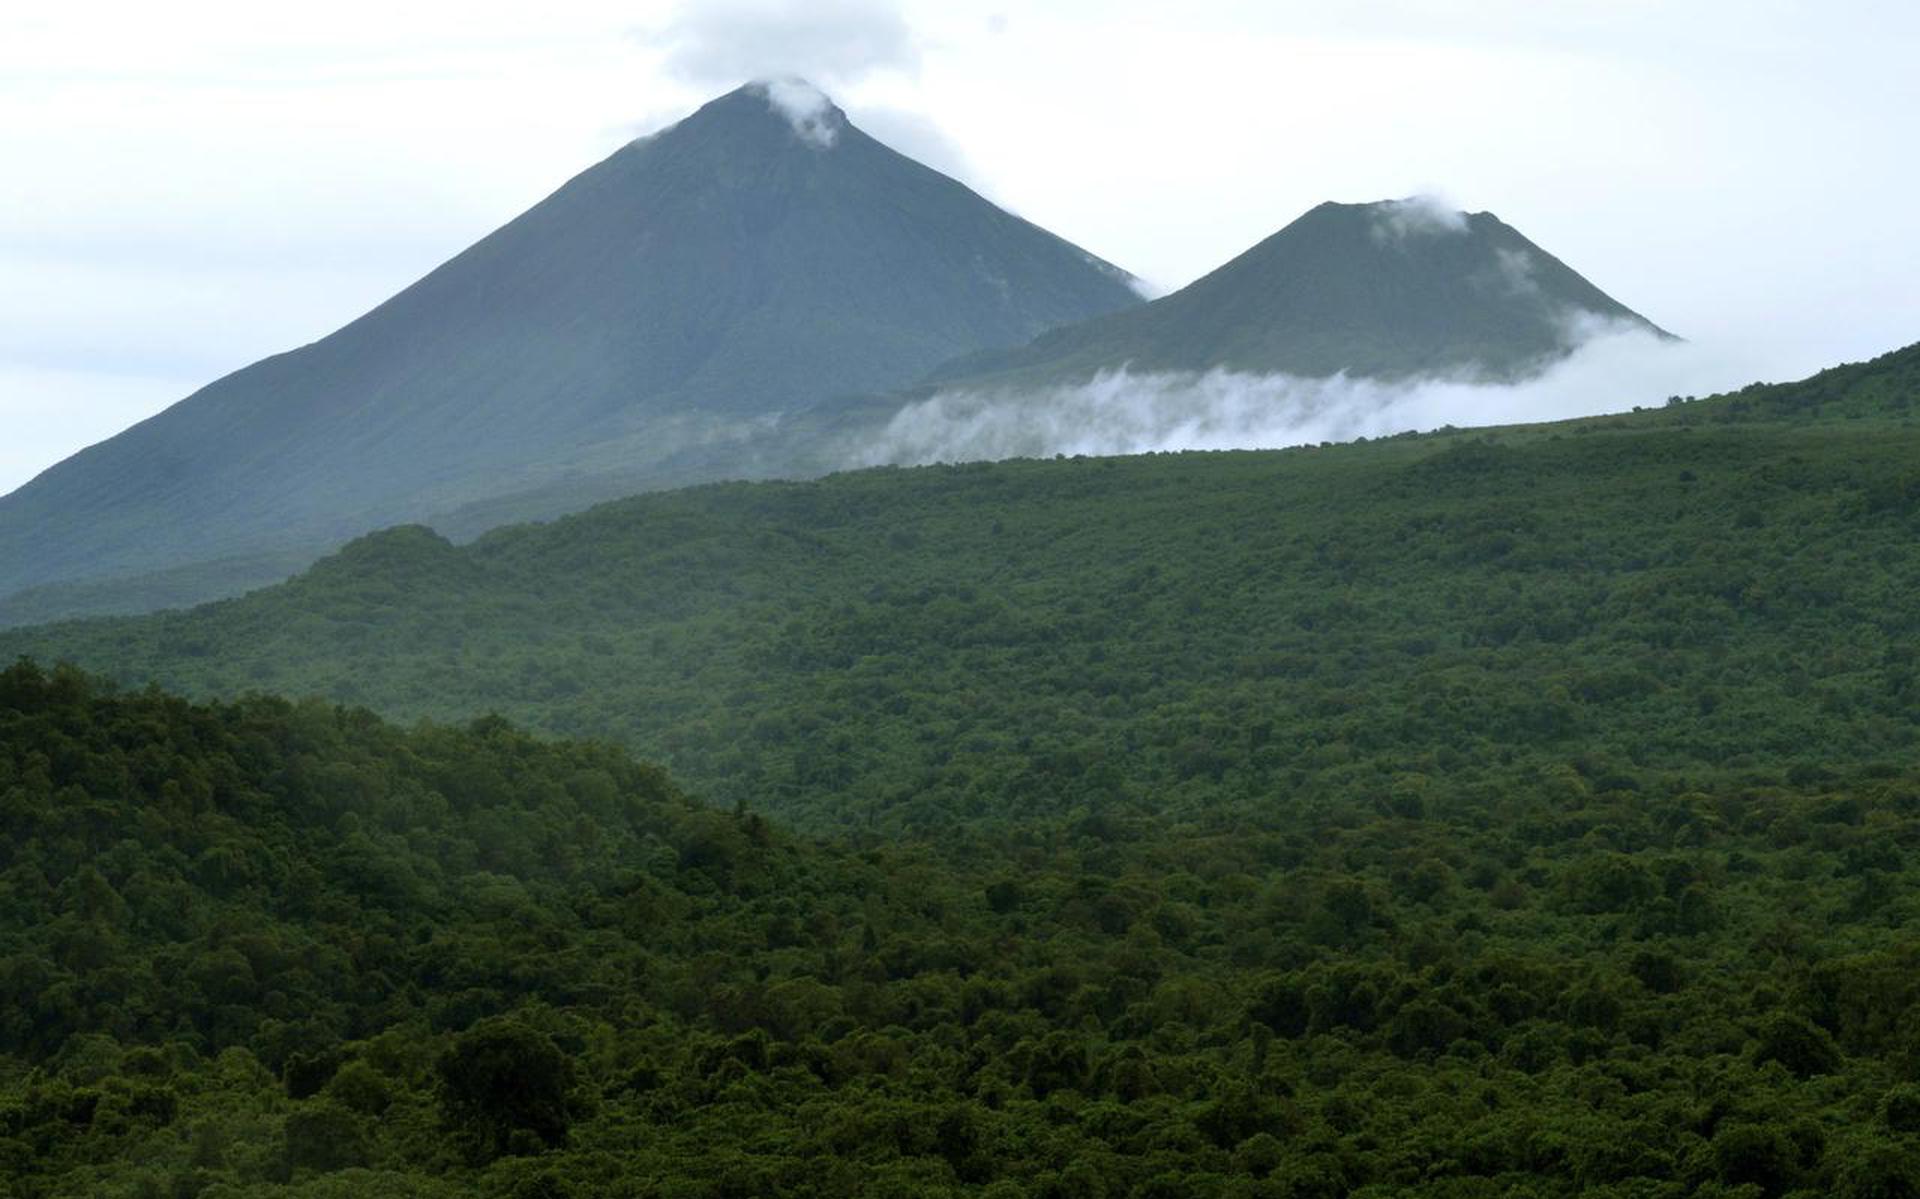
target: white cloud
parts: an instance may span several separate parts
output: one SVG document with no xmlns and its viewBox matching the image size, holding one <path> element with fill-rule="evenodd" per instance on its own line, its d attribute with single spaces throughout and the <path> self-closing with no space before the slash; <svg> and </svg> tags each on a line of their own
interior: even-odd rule
<svg viewBox="0 0 1920 1199">
<path fill-rule="evenodd" d="M 1494 284 L 1514 295 L 1525 297 L 1539 294 L 1540 288 L 1535 272 L 1537 265 L 1532 254 L 1523 248 L 1495 247 Z"/>
<path fill-rule="evenodd" d="M 1440 197 L 1428 193 L 1381 204 L 1376 210 L 1371 232 L 1377 241 L 1400 241 L 1423 236 L 1440 236 L 1467 232 L 1468 215 Z"/>
<path fill-rule="evenodd" d="M 1672 394 L 1707 394 L 1755 381 L 1752 368 L 1696 345 L 1663 341 L 1635 326 L 1596 326 L 1589 317 L 1587 338 L 1570 357 L 1534 380 L 1509 386 L 1436 379 L 1390 382 L 1339 376 L 1321 379 L 1215 370 L 1203 374 L 1106 372 L 1083 384 L 1032 391 L 945 391 L 898 412 L 877 442 L 853 455 L 857 465 L 912 464 L 1073 454 L 1108 455 L 1165 451 L 1270 448 L 1381 436 L 1412 430 L 1536 422 L 1660 405 Z"/>
<path fill-rule="evenodd" d="M 644 43 L 663 49 L 666 71 L 693 85 L 709 89 L 724 89 L 754 79 L 800 76 L 830 88 L 845 86 L 880 71 L 916 72 L 920 64 L 920 45 L 897 6 L 872 0 L 694 0 L 681 6 L 662 25 L 639 32 Z"/>
<path fill-rule="evenodd" d="M 673 8 L 661 21 L 636 31 L 639 42 L 660 52 L 663 70 L 706 97 L 756 79 L 768 82 L 773 103 L 794 122 L 797 133 L 817 145 L 830 145 L 838 132 L 813 115 L 820 106 L 839 102 L 855 126 L 888 146 L 946 175 L 979 184 L 964 152 L 929 116 L 917 109 L 913 98 L 923 66 L 925 41 L 898 4 L 865 0 L 826 0 L 820 4 L 790 0 L 721 0 L 720 4 L 690 0 Z M 667 122 L 658 118 L 634 128 L 648 132 Z"/>
<path fill-rule="evenodd" d="M 802 141 L 820 148 L 828 148 L 835 144 L 839 130 L 838 119 L 831 101 L 825 94 L 804 79 L 793 77 L 780 77 L 763 81 L 759 87 L 771 107 L 785 118 Z"/>
</svg>

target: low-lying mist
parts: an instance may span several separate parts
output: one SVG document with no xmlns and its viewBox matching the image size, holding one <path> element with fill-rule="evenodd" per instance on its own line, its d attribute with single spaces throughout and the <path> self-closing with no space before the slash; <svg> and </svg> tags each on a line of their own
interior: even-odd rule
<svg viewBox="0 0 1920 1199">
<path fill-rule="evenodd" d="M 953 390 L 910 405 L 892 417 L 880 437 L 857 453 L 858 465 L 913 464 L 1069 454 L 1112 455 L 1161 451 L 1270 448 L 1377 437 L 1401 432 L 1547 421 L 1661 405 L 1671 395 L 1705 395 L 1753 381 L 1739 363 L 1691 343 L 1664 340 L 1640 327 L 1614 324 L 1588 330 L 1570 355 L 1532 380 L 1505 384 L 1442 378 L 1388 381 L 1338 376 L 1327 378 L 1251 374 L 1218 369 L 1199 374 L 1104 372 L 1082 384 L 1038 390 Z"/>
</svg>

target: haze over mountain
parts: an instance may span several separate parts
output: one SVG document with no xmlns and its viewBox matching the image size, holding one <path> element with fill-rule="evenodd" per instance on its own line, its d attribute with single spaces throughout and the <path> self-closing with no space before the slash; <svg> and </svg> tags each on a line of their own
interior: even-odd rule
<svg viewBox="0 0 1920 1199">
<path fill-rule="evenodd" d="M 1671 336 L 1602 291 L 1492 214 L 1456 212 L 1427 197 L 1364 204 L 1323 203 L 1213 272 L 1150 304 L 1041 334 L 1031 344 L 1011 350 L 987 350 L 945 365 L 935 380 L 947 386 L 1020 388 L 1082 381 L 1101 371 L 1200 372 L 1218 369 L 1320 378 L 1339 375 L 1389 380 L 1423 377 L 1507 383 L 1539 374 L 1602 328 L 1638 329 L 1665 338 Z"/>
<path fill-rule="evenodd" d="M 1675 769 L 1675 789 L 1698 785 L 1702 771 L 1750 779 L 1755 727 L 1785 722 L 1764 752 L 1789 759 L 1807 744 L 1832 754 L 1909 761 L 1920 712 L 1911 651 L 1920 619 L 1907 599 L 1920 585 L 1920 345 L 1792 383 L 1559 424 L 1426 434 L 1309 450 L 1090 458 L 841 473 L 821 481 L 726 484 L 630 497 L 548 523 L 501 528 L 460 547 L 417 525 L 360 537 L 285 584 L 188 611 L 0 631 L 0 660 L 70 661 L 118 680 L 208 695 L 317 694 L 410 721 L 496 712 L 541 731 L 627 743 L 714 803 L 755 802 L 788 818 L 849 827 L 886 812 L 948 835 L 988 807 L 1028 818 L 1131 790 L 1155 813 L 1228 806 L 1297 803 L 1283 772 L 1216 790 L 1219 770 L 1179 762 L 1280 757 L 1370 794 L 1387 772 L 1352 772 L 1345 746 L 1400 742 L 1394 763 L 1422 761 L 1474 755 L 1503 771 L 1515 746 L 1543 738 L 1549 757 L 1511 767 L 1521 793 L 1612 724 L 1623 759 Z"/>
<path fill-rule="evenodd" d="M 775 414 L 907 385 L 955 354 L 1021 344 L 1045 329 L 1137 304 L 1131 276 L 866 136 L 820 93 L 797 81 L 750 84 L 713 101 L 673 127 L 628 145 L 390 300 L 325 339 L 226 376 L 149 420 L 66 460 L 0 501 L 0 597 L 40 584 L 82 583 L 50 598 L 54 609 L 136 608 L 208 597 L 276 578 L 350 535 L 566 479 L 599 497 L 676 480 L 671 463 L 680 450 L 739 435 Z"/>
<path fill-rule="evenodd" d="M 1715 371 L 1667 353 L 1679 340 L 1616 301 L 1494 216 L 1454 211 L 1428 196 L 1366 204 L 1323 204 L 1197 282 L 1160 300 L 1052 329 L 1025 346 L 984 350 L 946 362 L 915 387 L 788 413 L 777 423 L 681 450 L 671 464 L 673 483 L 761 477 L 804 478 L 852 467 L 1188 449 L 1264 448 L 1440 427 L 1551 419 L 1630 407 L 1636 402 L 1694 390 Z M 576 511 L 615 493 L 603 474 L 512 492 L 436 517 L 434 527 L 457 538 L 500 525 Z"/>
</svg>

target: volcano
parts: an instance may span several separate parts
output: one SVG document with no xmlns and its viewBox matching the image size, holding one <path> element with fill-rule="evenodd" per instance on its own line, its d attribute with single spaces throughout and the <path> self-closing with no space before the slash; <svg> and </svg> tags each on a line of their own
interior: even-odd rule
<svg viewBox="0 0 1920 1199">
<path fill-rule="evenodd" d="M 1664 340 L 1672 336 L 1609 296 L 1493 214 L 1457 212 L 1425 197 L 1363 204 L 1323 203 L 1193 284 L 1153 302 L 1046 333 L 1017 350 L 985 350 L 942 367 L 935 381 L 952 386 L 1024 387 L 1082 381 L 1103 370 L 1202 372 L 1214 369 L 1320 377 L 1344 375 L 1388 380 L 1427 377 L 1483 382 L 1514 382 L 1538 375 L 1599 331 L 1638 330 Z"/>
<path fill-rule="evenodd" d="M 551 508 L 687 480 L 671 464 L 692 447 L 712 478 L 776 469 L 728 463 L 729 439 L 760 437 L 788 411 L 831 412 L 836 400 L 904 387 L 956 355 L 1021 345 L 1046 330 L 1139 304 L 1131 276 L 863 134 L 823 95 L 795 79 L 750 84 L 712 101 L 672 127 L 629 144 L 368 314 L 315 343 L 238 370 L 119 435 L 66 459 L 0 501 L 0 594 L 12 619 L 176 605 L 275 580 L 356 534 L 540 490 Z M 502 521 L 531 514 L 496 503 Z"/>
</svg>

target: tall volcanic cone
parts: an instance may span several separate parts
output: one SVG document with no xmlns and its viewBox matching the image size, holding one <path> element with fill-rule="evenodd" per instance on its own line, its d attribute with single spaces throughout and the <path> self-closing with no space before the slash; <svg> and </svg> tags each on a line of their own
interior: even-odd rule
<svg viewBox="0 0 1920 1199">
<path fill-rule="evenodd" d="M 126 609 L 213 595 L 277 576 L 354 534 L 565 481 L 592 499 L 596 477 L 617 477 L 625 490 L 650 485 L 649 465 L 697 443 L 715 474 L 729 473 L 712 444 L 798 409 L 830 410 L 835 398 L 899 388 L 957 354 L 1022 344 L 1044 330 L 1138 304 L 1130 276 L 861 133 L 823 94 L 793 80 L 751 84 L 712 101 L 673 127 L 628 145 L 382 305 L 321 341 L 237 371 L 112 439 L 74 455 L 0 501 L 0 597 L 37 585 L 94 581 L 67 611 Z M 168 583 L 128 592 L 125 579 L 153 572 Z M 59 593 L 44 592 L 38 616 L 60 610 Z"/>
</svg>

